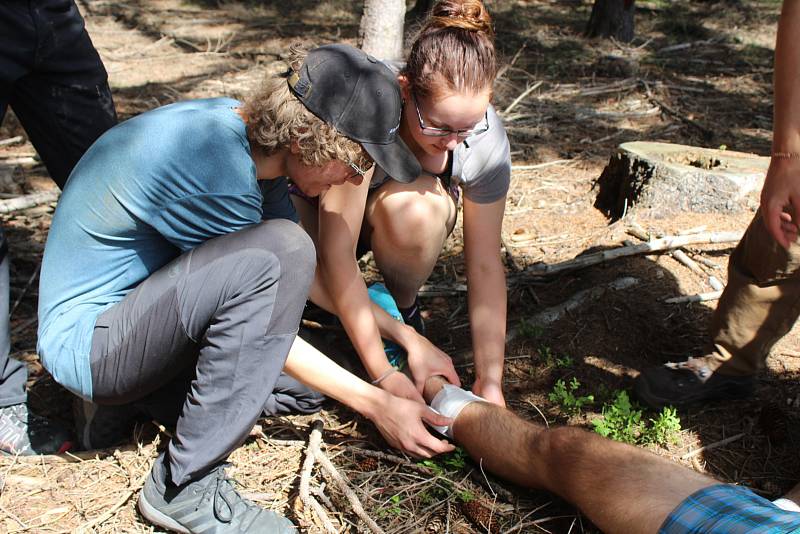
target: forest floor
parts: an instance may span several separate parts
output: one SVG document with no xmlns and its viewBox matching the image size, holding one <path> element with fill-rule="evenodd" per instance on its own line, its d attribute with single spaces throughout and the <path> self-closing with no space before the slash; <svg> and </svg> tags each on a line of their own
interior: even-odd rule
<svg viewBox="0 0 800 534">
<path fill-rule="evenodd" d="M 637 1 L 636 39 L 630 45 L 582 37 L 591 7 L 590 0 L 490 1 L 504 66 L 495 88 L 494 105 L 505 117 L 514 167 L 503 230 L 509 282 L 509 324 L 519 334 L 507 348 L 504 388 L 509 407 L 524 418 L 547 425 L 565 424 L 592 429 L 607 404 L 631 388 L 632 380 L 645 367 L 701 354 L 707 344 L 707 326 L 716 303 L 667 304 L 665 298 L 711 291 L 708 275 L 726 281 L 726 261 L 736 243 L 688 247 L 706 273 L 701 277 L 667 254 L 639 255 L 548 278 L 532 277 L 526 269 L 541 262 L 551 264 L 634 240 L 625 230 L 637 224 L 655 237 L 690 231 L 744 231 L 757 205 L 756 193 L 744 212 L 684 214 L 652 219 L 634 212 L 615 223 L 594 207 L 594 183 L 620 143 L 645 139 L 769 155 L 772 120 L 772 58 L 780 1 Z M 319 517 L 299 504 L 299 480 L 312 420 L 323 420 L 323 450 L 356 493 L 371 517 L 387 532 L 486 532 L 474 509 L 482 507 L 493 532 L 597 532 L 590 522 L 571 506 L 549 494 L 521 489 L 487 476 L 461 452 L 421 463 L 392 452 L 367 420 L 331 401 L 318 416 L 268 418 L 231 458 L 233 472 L 249 497 L 292 518 L 302 531 L 321 532 Z M 363 2 L 349 0 L 276 2 L 250 0 L 79 0 L 91 36 L 106 65 L 120 120 L 177 100 L 224 95 L 241 98 L 265 75 L 276 72 L 290 43 L 355 42 Z M 629 433 L 628 438 L 657 454 L 725 481 L 745 485 L 772 499 L 795 484 L 800 474 L 797 451 L 800 414 L 800 355 L 796 328 L 775 347 L 752 398 L 679 411 L 680 431 L 670 427 L 671 416 L 660 419 L 661 439 L 653 431 Z M 169 438 L 151 422 L 139 426 L 130 443 L 109 451 L 87 451 L 59 457 L 0 458 L 0 532 L 154 532 L 135 510 L 135 500 L 156 449 Z M 12 352 L 31 368 L 31 402 L 39 411 L 71 424 L 70 398 L 39 365 L 36 351 L 37 276 L 54 205 L 45 205 L 2 217 L 12 247 Z M 461 233 L 458 229 L 448 241 L 422 300 L 431 340 L 454 357 L 465 385 L 472 382 Z M 357 532 L 366 529 L 326 470 L 313 470 L 310 486 L 338 531 Z M 605 292 L 544 329 L 529 323 L 538 312 L 625 276 L 639 280 L 632 288 Z M 41 164 L 27 164 L 17 194 L 54 188 Z M 0 163 L 36 155 L 26 140 L 0 147 Z M 25 133 L 10 113 L 0 129 L 0 141 Z M 323 336 L 331 351 L 348 352 L 347 340 L 334 332 Z M 628 417 L 609 421 L 626 425 L 639 414 L 635 405 Z M 658 414 L 642 409 L 641 422 L 658 419 Z M 365 270 L 374 275 L 369 258 L 364 259 Z M 553 396 L 561 380 L 567 388 Z"/>
</svg>

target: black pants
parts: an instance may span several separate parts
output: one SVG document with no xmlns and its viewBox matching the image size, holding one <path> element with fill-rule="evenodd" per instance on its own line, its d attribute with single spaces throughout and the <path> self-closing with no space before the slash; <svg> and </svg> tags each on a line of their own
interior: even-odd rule
<svg viewBox="0 0 800 534">
<path fill-rule="evenodd" d="M 92 341 L 91 362 L 93 401 L 99 404 L 127 404 L 156 395 L 162 399 L 183 392 L 174 436 L 168 447 L 171 474 L 174 484 L 181 484 L 199 476 L 231 453 L 247 436 L 278 381 L 290 347 L 294 340 L 315 269 L 315 253 L 312 241 L 298 225 L 284 220 L 273 220 L 208 241 L 158 270 L 118 303 L 97 318 Z M 186 386 L 175 385 L 186 377 L 192 381 Z"/>
<path fill-rule="evenodd" d="M 62 188 L 71 171 L 82 155 L 101 134 L 117 122 L 105 69 L 84 28 L 84 22 L 73 0 L 1 0 L 0 5 L 0 124 L 10 104 L 55 182 Z M 9 296 L 7 255 L 3 253 L 0 262 L 0 408 L 25 401 L 26 368 L 23 364 L 8 357 L 9 346 L 8 304 Z M 0 230 L 0 250 L 7 250 L 5 237 Z"/>
</svg>

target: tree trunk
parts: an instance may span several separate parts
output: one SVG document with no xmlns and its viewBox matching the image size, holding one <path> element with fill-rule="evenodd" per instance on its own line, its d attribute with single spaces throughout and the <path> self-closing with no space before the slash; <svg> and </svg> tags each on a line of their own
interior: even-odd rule
<svg viewBox="0 0 800 534">
<path fill-rule="evenodd" d="M 405 10 L 405 0 L 365 0 L 364 10 L 361 21 L 359 33 L 359 40 L 361 48 L 369 54 L 383 60 L 397 60 L 402 59 L 403 51 L 403 33 Z"/>
<path fill-rule="evenodd" d="M 585 34 L 589 37 L 612 37 L 622 42 L 631 42 L 634 36 L 634 0 L 595 0 Z"/>
</svg>

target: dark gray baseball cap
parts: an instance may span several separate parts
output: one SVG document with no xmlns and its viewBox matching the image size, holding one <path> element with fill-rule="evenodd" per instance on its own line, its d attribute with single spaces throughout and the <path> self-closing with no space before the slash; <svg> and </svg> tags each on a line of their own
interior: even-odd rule
<svg viewBox="0 0 800 534">
<path fill-rule="evenodd" d="M 367 152 L 388 175 L 401 182 L 411 182 L 421 174 L 421 166 L 415 157 L 398 135 L 402 108 L 400 89 L 393 72 L 383 63 L 359 49 L 343 44 L 332 44 L 315 48 L 308 53 L 300 69 L 289 77 L 288 82 L 293 93 L 313 114 L 334 127 L 345 136 L 361 144 Z"/>
</svg>

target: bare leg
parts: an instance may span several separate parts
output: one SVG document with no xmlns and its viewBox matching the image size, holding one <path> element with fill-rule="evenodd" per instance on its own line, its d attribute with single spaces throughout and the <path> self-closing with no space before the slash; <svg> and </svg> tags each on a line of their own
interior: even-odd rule
<svg viewBox="0 0 800 534">
<path fill-rule="evenodd" d="M 390 180 L 369 196 L 367 201 L 364 236 L 370 240 L 375 260 L 391 293 L 400 307 L 405 308 L 413 305 L 418 291 L 431 274 L 446 238 L 454 227 L 456 215 L 455 204 L 439 180 L 428 176 L 422 176 L 413 182 L 406 184 Z"/>
<path fill-rule="evenodd" d="M 688 496 L 702 488 L 717 484 L 715 480 L 636 447 L 612 441 L 581 429 L 566 427 L 547 429 L 518 417 L 508 410 L 492 404 L 475 402 L 466 406 L 455 420 L 453 429 L 455 440 L 490 472 L 522 486 L 551 491 L 577 506 L 604 532 L 633 534 L 656 532 L 668 515 Z M 423 394 L 429 403 L 444 383 L 439 376 L 428 380 Z"/>
</svg>

